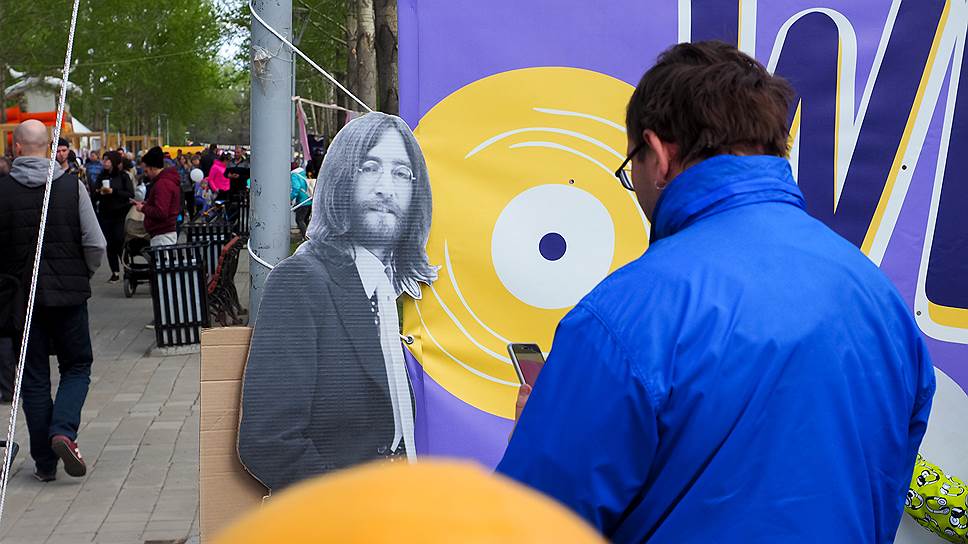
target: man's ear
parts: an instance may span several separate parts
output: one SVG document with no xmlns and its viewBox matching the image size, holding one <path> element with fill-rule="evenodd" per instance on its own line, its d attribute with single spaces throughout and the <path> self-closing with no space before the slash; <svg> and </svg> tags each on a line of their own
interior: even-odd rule
<svg viewBox="0 0 968 544">
<path fill-rule="evenodd" d="M 675 177 L 682 171 L 678 162 L 679 156 L 679 148 L 676 143 L 663 141 L 656 133 L 647 128 L 643 133 L 643 139 L 654 154 L 657 162 L 659 178 L 655 180 L 658 187 L 663 188 Z"/>
</svg>

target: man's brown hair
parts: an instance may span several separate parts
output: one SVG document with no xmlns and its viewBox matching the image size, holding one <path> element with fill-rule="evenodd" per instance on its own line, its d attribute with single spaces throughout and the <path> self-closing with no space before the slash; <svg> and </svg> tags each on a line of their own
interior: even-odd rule
<svg viewBox="0 0 968 544">
<path fill-rule="evenodd" d="M 787 120 L 793 89 L 784 79 L 770 75 L 761 63 L 724 42 L 709 41 L 674 45 L 659 55 L 657 63 L 644 74 L 628 104 L 626 123 L 628 134 L 635 144 L 641 143 L 643 130 L 650 129 L 661 139 L 679 145 L 679 160 L 685 165 L 714 156 L 740 150 L 778 156 L 787 156 L 789 131 Z"/>
</svg>

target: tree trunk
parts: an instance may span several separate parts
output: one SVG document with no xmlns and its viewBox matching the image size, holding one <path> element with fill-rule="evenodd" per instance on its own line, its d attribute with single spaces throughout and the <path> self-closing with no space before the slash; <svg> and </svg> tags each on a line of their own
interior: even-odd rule
<svg viewBox="0 0 968 544">
<path fill-rule="evenodd" d="M 397 5 L 396 0 L 376 0 L 375 6 L 376 24 L 376 45 L 378 80 L 378 106 L 382 112 L 399 115 L 398 62 L 398 28 Z"/>
<path fill-rule="evenodd" d="M 0 63 L 0 124 L 3 124 L 7 122 L 6 115 L 6 106 L 5 108 L 6 100 L 5 93 L 6 83 L 7 65 L 4 63 Z"/>
<path fill-rule="evenodd" d="M 357 4 L 358 12 L 357 52 L 358 62 L 358 77 L 359 87 L 357 96 L 366 104 L 372 108 L 377 108 L 377 63 L 375 41 L 375 17 L 373 0 L 358 0 Z"/>
<path fill-rule="evenodd" d="M 328 138 L 335 134 L 336 130 L 336 110 L 327 109 L 323 109 L 321 113 L 323 119 L 321 131 L 320 133 Z M 330 85 L 327 85 L 324 91 L 324 103 L 331 104 L 336 104 L 334 87 Z"/>
<path fill-rule="evenodd" d="M 356 8 L 352 5 L 354 0 L 350 0 L 350 4 L 347 10 L 346 32 L 347 54 L 347 69 L 344 86 L 354 94 L 358 93 L 359 83 L 358 79 L 359 65 L 357 50 L 357 39 L 359 27 Z"/>
</svg>

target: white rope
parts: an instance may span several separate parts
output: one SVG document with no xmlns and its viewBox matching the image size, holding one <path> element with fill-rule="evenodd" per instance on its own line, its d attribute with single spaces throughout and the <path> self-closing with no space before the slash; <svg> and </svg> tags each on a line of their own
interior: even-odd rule
<svg viewBox="0 0 968 544">
<path fill-rule="evenodd" d="M 308 99 L 299 96 L 295 96 L 291 98 L 295 102 L 299 102 L 307 104 L 311 106 L 317 107 L 325 109 L 335 110 L 347 112 L 352 113 L 361 113 L 354 110 L 349 109 L 344 107 L 333 104 L 328 104 L 322 103 Z"/>
<path fill-rule="evenodd" d="M 313 199 L 313 197 L 310 197 L 305 200 L 299 203 L 292 207 L 290 211 L 294 211 L 300 207 L 301 207 L 307 203 L 311 202 Z"/>
<path fill-rule="evenodd" d="M 267 269 L 271 271 L 275 267 L 270 264 L 257 255 L 253 250 L 251 243 L 248 246 L 248 253 L 253 260 Z"/>
<path fill-rule="evenodd" d="M 0 521 L 2 521 L 10 470 L 11 454 L 21 394 L 22 380 L 33 315 L 43 244 L 46 228 L 57 146 L 60 137 L 67 92 L 68 80 L 80 0 L 74 0 L 66 54 L 63 69 L 62 81 L 56 119 L 51 144 L 51 155 L 45 187 L 35 256 L 33 266 L 22 343 L 20 349 L 7 435 L 7 445 L 5 449 L 2 476 L 0 480 Z"/>
<path fill-rule="evenodd" d="M 351 98 L 368 112 L 374 111 L 340 83 L 330 74 L 316 63 L 260 17 L 252 1 L 253 0 L 249 0 L 249 8 L 253 18 L 271 33 L 302 58 L 314 68 L 328 79 L 338 88 Z"/>
</svg>

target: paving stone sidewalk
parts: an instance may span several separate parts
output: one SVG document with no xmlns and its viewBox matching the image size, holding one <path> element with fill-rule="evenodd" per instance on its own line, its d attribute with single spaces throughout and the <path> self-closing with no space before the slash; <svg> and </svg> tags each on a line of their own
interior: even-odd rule
<svg viewBox="0 0 968 544">
<path fill-rule="evenodd" d="M 154 331 L 144 328 L 151 320 L 150 287 L 142 284 L 133 298 L 125 298 L 120 284 L 107 284 L 109 274 L 106 263 L 92 280 L 94 294 L 88 305 L 95 356 L 90 387 L 77 442 L 89 468 L 85 478 L 70 478 L 60 468 L 56 482 L 38 483 L 32 476 L 33 464 L 28 451 L 28 437 L 21 410 L 16 433 L 21 452 L 14 464 L 0 527 L 0 542 L 7 544 L 41 544 L 46 542 L 97 543 L 196 542 L 198 533 L 199 354 L 163 357 L 148 354 L 154 342 Z M 0 429 L 6 434 L 10 405 L 0 405 Z M 56 362 L 52 357 L 52 376 L 57 377 Z"/>
</svg>

